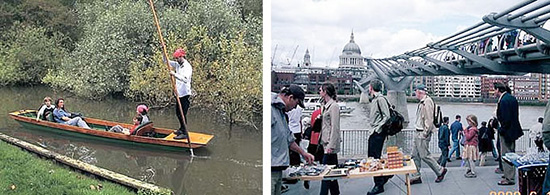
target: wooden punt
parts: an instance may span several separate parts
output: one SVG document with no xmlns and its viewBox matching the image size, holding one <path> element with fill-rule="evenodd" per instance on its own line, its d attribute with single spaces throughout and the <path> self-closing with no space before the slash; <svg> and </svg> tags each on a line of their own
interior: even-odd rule
<svg viewBox="0 0 550 195">
<path fill-rule="evenodd" d="M 197 148 L 206 146 L 208 142 L 215 136 L 201 133 L 189 132 L 191 142 L 190 146 L 187 139 L 181 139 L 179 140 L 173 139 L 176 135 L 174 134 L 175 130 L 163 128 L 153 127 L 150 130 L 156 133 L 153 137 L 136 135 L 128 135 L 106 131 L 117 124 L 125 128 L 132 128 L 131 124 L 120 123 L 86 117 L 85 120 L 92 129 L 88 129 L 44 120 L 36 120 L 37 110 L 22 110 L 9 113 L 9 116 L 19 122 L 22 126 L 35 129 L 46 130 L 52 130 L 58 132 L 62 132 L 77 136 L 84 135 L 87 137 L 93 137 L 109 141 L 123 141 L 135 144 L 145 144 L 149 146 L 160 146 L 174 149 L 175 148 Z"/>
</svg>

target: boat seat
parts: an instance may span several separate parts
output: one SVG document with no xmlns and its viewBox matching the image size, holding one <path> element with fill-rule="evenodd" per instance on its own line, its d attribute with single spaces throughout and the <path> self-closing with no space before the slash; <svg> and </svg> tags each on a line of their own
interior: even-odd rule
<svg viewBox="0 0 550 195">
<path fill-rule="evenodd" d="M 149 121 L 145 123 L 140 125 L 136 128 L 132 134 L 132 135 L 143 136 L 145 134 L 153 131 L 153 122 Z"/>
</svg>

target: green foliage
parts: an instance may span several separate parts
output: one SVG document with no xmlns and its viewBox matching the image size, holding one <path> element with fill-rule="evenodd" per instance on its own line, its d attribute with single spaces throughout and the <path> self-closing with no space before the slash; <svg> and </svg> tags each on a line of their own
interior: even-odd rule
<svg viewBox="0 0 550 195">
<path fill-rule="evenodd" d="M 41 160 L 32 156 L 32 155 L 17 148 L 0 141 L 0 175 L 2 179 L 0 179 L 0 194 L 100 194 L 135 194 L 124 187 L 110 182 L 96 180 L 60 167 L 50 161 Z M 102 187 L 100 191 L 91 189 L 90 185 L 96 186 L 101 185 Z"/>
<path fill-rule="evenodd" d="M 164 106 L 168 105 L 174 101 L 174 95 L 173 88 L 170 82 L 170 76 L 168 72 L 167 66 L 162 60 L 162 54 L 160 49 L 157 50 L 159 51 L 155 53 L 152 58 L 141 58 L 135 61 L 130 64 L 130 76 L 129 89 L 125 91 L 125 96 L 139 102 L 145 102 L 149 105 L 157 107 L 158 106 Z M 151 66 L 147 66 L 148 63 Z"/>
<path fill-rule="evenodd" d="M 128 88 L 128 75 L 130 62 L 134 59 L 144 56 L 146 52 L 151 50 L 146 46 L 148 46 L 153 33 L 152 15 L 147 8 L 147 4 L 143 3 L 127 2 L 113 2 L 95 2 L 91 4 L 87 4 L 76 7 L 80 14 L 80 19 L 84 23 L 83 30 L 83 36 L 70 56 L 61 63 L 60 68 L 56 71 L 52 71 L 44 78 L 44 82 L 48 83 L 55 87 L 70 91 L 78 95 L 95 99 L 100 99 L 109 94 L 121 92 Z"/>
<path fill-rule="evenodd" d="M 192 86 L 193 96 L 193 105 L 213 108 L 226 115 L 231 123 L 240 122 L 253 123 L 254 116 L 261 112 L 261 57 L 261 18 L 251 17 L 248 22 L 240 20 L 237 7 L 218 0 L 190 1 L 185 14 L 181 10 L 169 8 L 163 10 L 160 20 L 164 33 L 169 58 L 174 50 L 182 46 L 187 52 L 187 59 L 193 67 Z M 175 102 L 167 67 L 162 60 L 161 47 L 153 47 L 156 51 L 151 60 L 143 59 L 131 64 L 130 88 L 125 95 L 139 101 L 149 102 L 149 104 L 160 106 Z"/>
<path fill-rule="evenodd" d="M 162 52 L 148 1 L 131 1 L 111 0 L 99 1 L 85 0 L 81 1 L 71 0 L 1 1 L 0 10 L 0 23 L 10 25 L 16 21 L 42 26 L 40 33 L 47 35 L 36 35 L 37 42 L 52 47 L 37 47 L 39 51 L 32 51 L 45 57 L 49 51 L 54 58 L 30 58 L 22 51 L 27 46 L 19 39 L 7 38 L 9 49 L 0 49 L 0 70 L 0 85 L 27 81 L 44 82 L 57 89 L 69 91 L 79 96 L 98 100 L 110 94 L 121 94 L 130 99 L 146 102 L 151 105 L 163 107 L 175 103 L 174 93 L 166 65 L 162 60 Z M 194 94 L 193 105 L 211 107 L 228 117 L 231 122 L 244 121 L 249 122 L 261 111 L 261 90 L 262 4 L 260 0 L 211 0 L 185 1 L 165 0 L 155 2 L 161 26 L 168 48 L 168 57 L 177 48 L 181 47 L 188 51 L 187 59 L 193 65 L 192 89 Z M 33 30 L 19 31 L 12 28 L 13 35 L 32 34 Z M 18 79 L 23 75 L 33 75 L 32 78 Z M 26 66 L 35 63 L 43 63 L 38 66 Z M 36 67 L 40 70 L 30 70 L 29 67 Z M 60 32 L 67 36 L 56 36 Z M 48 45 L 45 39 L 53 43 Z M 30 61 L 34 63 L 25 62 L 20 59 Z"/>
<path fill-rule="evenodd" d="M 46 36 L 47 30 L 41 27 L 37 27 L 15 23 L 10 31 L 3 36 L 8 40 L 1 45 L 0 50 L 0 85 L 21 84 L 23 83 L 32 84 L 40 83 L 42 79 L 46 74 L 48 69 L 54 68 L 67 53 L 60 44 L 60 35 Z"/>
<path fill-rule="evenodd" d="M 58 33 L 64 34 L 62 42 L 63 47 L 72 50 L 75 40 L 77 40 L 80 31 L 77 25 L 77 18 L 75 12 L 70 5 L 75 3 L 73 2 L 66 2 L 69 0 L 24 0 L 20 1 L 4 1 L 0 2 L 0 32 L 4 33 L 10 30 L 10 27 L 15 23 L 21 23 L 27 26 L 39 26 L 44 28 L 48 37 Z"/>
</svg>

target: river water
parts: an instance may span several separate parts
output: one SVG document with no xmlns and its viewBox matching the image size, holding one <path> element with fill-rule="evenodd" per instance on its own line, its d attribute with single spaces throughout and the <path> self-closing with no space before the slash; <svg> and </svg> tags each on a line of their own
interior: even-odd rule
<svg viewBox="0 0 550 195">
<path fill-rule="evenodd" d="M 462 116 L 461 122 L 464 126 L 468 126 L 465 119 L 467 115 L 472 114 L 477 116 L 479 125 L 483 121 L 488 121 L 496 110 L 496 103 L 473 103 L 441 102 L 436 102 L 441 108 L 443 116 L 448 116 L 451 124 L 455 120 L 455 116 L 458 114 Z M 341 129 L 366 129 L 370 128 L 369 122 L 370 122 L 368 115 L 370 109 L 369 104 L 363 104 L 356 102 L 346 102 L 347 105 L 356 109 L 348 115 L 341 115 Z M 528 129 L 537 122 L 537 118 L 544 116 L 545 106 L 519 106 L 520 122 L 523 129 Z M 410 124 L 407 128 L 414 128 L 414 122 L 416 118 L 416 113 L 417 103 L 407 103 L 408 112 Z"/>
<path fill-rule="evenodd" d="M 262 194 L 262 133 L 250 127 L 244 126 L 233 126 L 231 132 L 228 124 L 221 122 L 219 117 L 210 112 L 193 107 L 189 111 L 188 117 L 189 129 L 194 132 L 201 132 L 215 135 L 207 147 L 194 150 L 196 158 L 191 159 L 189 151 L 185 149 L 180 152 L 172 152 L 136 147 L 124 144 L 117 144 L 89 139 L 82 139 L 50 132 L 42 132 L 32 129 L 25 129 L 14 120 L 8 117 L 8 112 L 24 109 L 38 109 L 44 97 L 49 96 L 55 99 L 61 97 L 65 99 L 66 108 L 72 112 L 81 112 L 86 117 L 96 118 L 127 123 L 131 123 L 137 103 L 124 100 L 110 99 L 99 101 L 94 101 L 77 98 L 62 92 L 53 92 L 50 88 L 42 86 L 33 87 L 0 87 L 0 113 L 5 113 L 0 116 L 0 132 L 44 147 L 48 149 L 104 168 L 171 189 L 177 194 Z M 179 127 L 173 106 L 167 109 L 150 109 L 149 116 L 157 127 L 175 128 Z"/>
</svg>

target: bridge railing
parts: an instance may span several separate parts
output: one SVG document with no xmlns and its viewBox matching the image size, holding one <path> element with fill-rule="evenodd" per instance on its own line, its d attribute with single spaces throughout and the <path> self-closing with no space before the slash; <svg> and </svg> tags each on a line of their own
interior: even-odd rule
<svg viewBox="0 0 550 195">
<path fill-rule="evenodd" d="M 343 129 L 341 132 L 341 150 L 339 154 L 339 158 L 344 159 L 353 159 L 366 158 L 368 150 L 368 138 L 371 133 L 371 130 L 365 129 Z M 414 135 L 416 130 L 412 129 L 403 129 L 401 132 L 394 136 L 389 136 L 383 148 L 384 153 L 387 146 L 397 146 L 402 149 L 405 154 L 411 154 L 414 146 Z M 516 142 L 516 151 L 523 152 L 532 146 L 533 141 L 528 137 L 528 130 L 524 129 L 524 136 L 520 137 Z M 434 132 L 429 143 L 429 151 L 433 154 L 440 154 L 440 150 L 438 146 L 438 133 Z M 496 145 L 496 139 L 494 141 Z"/>
</svg>

